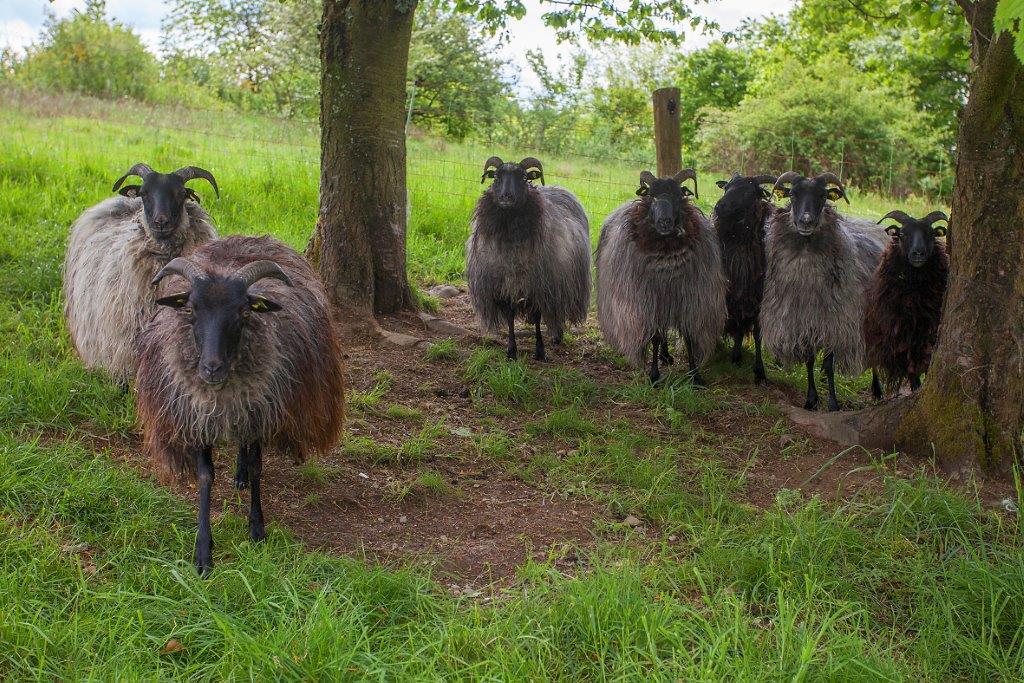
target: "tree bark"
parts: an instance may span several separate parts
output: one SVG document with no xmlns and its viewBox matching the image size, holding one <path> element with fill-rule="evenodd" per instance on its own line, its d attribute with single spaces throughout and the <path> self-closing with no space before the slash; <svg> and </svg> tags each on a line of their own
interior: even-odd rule
<svg viewBox="0 0 1024 683">
<path fill-rule="evenodd" d="M 966 15 L 972 27 L 976 65 L 958 136 L 956 179 L 950 225 L 951 268 L 938 341 L 924 388 L 913 397 L 894 401 L 846 418 L 842 428 L 855 428 L 862 441 L 877 444 L 891 443 L 905 452 L 933 456 L 947 471 L 978 467 L 990 474 L 1005 477 L 1021 454 L 1024 429 L 1024 191 L 1024 68 L 1014 54 L 1012 37 L 1005 32 L 993 37 L 992 20 L 997 0 L 983 0 L 970 5 Z"/>
<path fill-rule="evenodd" d="M 414 307 L 406 272 L 406 152 L 404 122 L 405 84 L 415 0 L 324 0 L 321 33 L 321 159 L 320 210 L 315 232 L 305 252 L 317 268 L 335 305 L 347 316 L 365 317 Z"/>
</svg>

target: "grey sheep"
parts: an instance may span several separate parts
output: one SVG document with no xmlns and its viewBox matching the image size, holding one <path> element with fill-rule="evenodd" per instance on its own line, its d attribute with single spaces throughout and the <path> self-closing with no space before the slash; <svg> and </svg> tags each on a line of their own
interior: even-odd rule
<svg viewBox="0 0 1024 683">
<path fill-rule="evenodd" d="M 669 330 L 677 331 L 686 349 L 691 373 L 696 384 L 703 384 L 699 368 L 710 355 L 724 328 L 726 316 L 726 280 L 723 271 L 718 240 L 707 218 L 688 198 L 690 191 L 681 184 L 687 179 L 697 180 L 693 169 L 686 169 L 672 177 L 657 179 L 648 170 L 640 174 L 639 199 L 623 204 L 604 220 L 597 250 L 597 307 L 599 326 L 606 342 L 637 367 L 643 366 L 648 345 L 652 347 L 649 377 L 653 383 L 660 378 L 659 361 L 673 363 L 668 347 Z"/>
<path fill-rule="evenodd" d="M 124 387 L 134 375 L 136 364 L 135 339 L 155 312 L 150 283 L 155 274 L 174 257 L 192 252 L 195 248 L 217 236 L 210 217 L 198 204 L 198 196 L 184 183 L 197 178 L 207 179 L 219 194 L 213 174 L 196 167 L 185 167 L 168 174 L 160 174 L 140 162 L 114 183 L 114 192 L 120 190 L 120 196 L 107 199 L 83 212 L 72 226 L 64 267 L 64 313 L 71 340 L 79 356 L 87 367 L 106 369 L 115 380 Z M 121 186 L 128 176 L 142 177 L 142 185 Z"/>
<path fill-rule="evenodd" d="M 470 299 L 481 327 L 494 335 L 507 331 L 506 357 L 513 360 L 517 355 L 514 322 L 519 315 L 535 327 L 535 359 L 544 360 L 545 354 L 540 325 L 542 319 L 554 344 L 559 344 L 567 325 L 583 323 L 587 316 L 591 288 L 589 223 L 583 208 L 574 195 L 564 188 L 533 186 L 535 180 L 544 181 L 542 163 L 530 156 L 519 163 L 505 162 L 495 156 L 486 161 L 481 183 L 492 177 L 493 182 L 478 200 L 472 219 L 470 236 L 466 246 L 467 276 Z"/>
<path fill-rule="evenodd" d="M 340 346 L 325 288 L 304 258 L 274 238 L 234 236 L 205 243 L 190 256 L 173 259 L 153 277 L 154 284 L 166 279 L 162 296 L 155 301 L 159 310 L 139 337 L 139 365 L 136 380 L 136 404 L 147 454 L 167 473 L 194 472 L 198 478 L 200 504 L 195 563 L 201 574 L 212 568 L 212 543 L 209 512 L 213 472 L 212 447 L 227 441 L 239 442 L 236 488 L 251 487 L 249 526 L 251 539 L 261 541 L 265 535 L 260 493 L 263 446 L 270 446 L 290 453 L 300 462 L 311 452 L 327 452 L 337 443 L 344 415 L 344 389 Z"/>
<path fill-rule="evenodd" d="M 765 345 L 781 364 L 805 363 L 807 374 L 806 410 L 814 409 L 819 402 L 814 380 L 814 358 L 820 348 L 825 352 L 823 370 L 827 376 L 830 410 L 838 410 L 833 373 L 837 365 L 841 372 L 859 374 L 864 371 L 865 355 L 863 324 L 867 288 L 889 239 L 883 228 L 872 222 L 842 216 L 827 200 L 847 199 L 845 189 L 838 177 L 829 172 L 809 179 L 795 172 L 787 172 L 777 179 L 775 189 L 782 195 L 791 199 L 790 206 L 776 211 L 766 236 L 767 269 L 760 315 L 760 324 Z"/>
</svg>

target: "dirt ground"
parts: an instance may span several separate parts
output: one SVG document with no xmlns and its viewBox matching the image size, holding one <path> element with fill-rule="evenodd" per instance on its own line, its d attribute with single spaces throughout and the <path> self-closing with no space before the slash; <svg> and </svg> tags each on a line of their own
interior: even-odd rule
<svg viewBox="0 0 1024 683">
<path fill-rule="evenodd" d="M 394 379 L 385 401 L 418 411 L 423 419 L 408 422 L 377 414 L 352 411 L 346 426 L 346 442 L 366 436 L 376 443 L 400 445 L 427 424 L 444 421 L 430 454 L 415 464 L 383 462 L 347 451 L 344 445 L 305 469 L 271 453 L 264 467 L 263 501 L 267 523 L 281 524 L 310 547 L 361 556 L 390 565 L 426 564 L 456 592 L 475 592 L 478 588 L 509 581 L 528 558 L 553 558 L 556 567 L 571 573 L 579 560 L 577 550 L 593 544 L 600 525 L 623 521 L 592 500 L 548 490 L 526 483 L 508 467 L 481 456 L 468 435 L 479 432 L 483 424 L 495 425 L 510 434 L 521 434 L 524 422 L 537 416 L 514 411 L 500 416 L 483 412 L 468 396 L 461 360 L 428 361 L 424 354 L 431 340 L 451 337 L 451 330 L 411 315 L 381 320 L 383 328 L 423 340 L 418 344 L 402 346 L 350 331 L 344 338 L 349 390 L 366 391 L 374 386 L 377 373 L 384 370 Z M 774 381 L 761 388 L 744 381 L 707 374 L 708 381 L 737 399 L 693 421 L 710 434 L 757 445 L 757 457 L 752 461 L 722 453 L 726 468 L 736 473 L 746 466 L 745 487 L 736 497 L 760 508 L 771 504 L 781 489 L 797 489 L 805 496 L 848 498 L 880 487 L 883 472 L 901 474 L 926 468 L 925 462 L 891 458 L 859 448 L 846 449 L 801 432 L 784 417 L 751 412 L 749 405 L 766 402 L 798 406 L 804 398 L 798 389 Z M 629 384 L 636 374 L 609 362 L 592 335 L 578 335 L 575 342 L 549 351 L 544 367 L 574 367 L 602 385 Z M 227 508 L 245 516 L 249 492 L 236 492 L 232 485 L 235 450 L 221 447 L 216 452 L 215 512 Z M 643 407 L 626 403 L 615 406 L 624 418 L 669 442 L 674 436 Z M 440 318 L 466 330 L 475 329 L 465 293 L 441 303 Z M 558 436 L 515 439 L 511 459 L 526 462 L 541 449 L 558 450 Z M 132 466 L 155 477 L 135 440 L 113 449 Z M 424 467 L 443 476 L 444 491 L 423 491 L 409 485 Z M 463 359 L 485 340 L 472 332 L 457 341 Z M 641 520 L 644 538 L 657 539 L 662 532 L 647 520 Z M 995 483 L 983 492 L 994 503 L 1007 493 Z M 175 485 L 176 492 L 195 501 L 195 486 L 187 483 Z M 532 342 L 520 344 L 520 353 L 532 350 Z M 779 435 L 778 420 L 787 421 Z"/>
</svg>

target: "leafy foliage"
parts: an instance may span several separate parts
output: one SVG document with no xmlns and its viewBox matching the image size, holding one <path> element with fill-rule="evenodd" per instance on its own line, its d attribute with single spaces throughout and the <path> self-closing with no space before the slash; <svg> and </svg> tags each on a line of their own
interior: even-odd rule
<svg viewBox="0 0 1024 683">
<path fill-rule="evenodd" d="M 57 19 L 55 15 L 49 15 L 39 41 L 29 48 L 26 59 L 13 67 L 17 77 L 23 82 L 36 86 L 79 92 L 102 97 L 130 97 L 142 100 L 150 99 L 159 78 L 157 61 L 145 48 L 138 36 L 127 27 L 106 17 L 106 0 L 88 0 L 83 11 L 73 11 L 67 19 Z"/>
<path fill-rule="evenodd" d="M 1008 31 L 1013 35 L 1015 42 L 1015 52 L 1020 60 L 1024 63 L 1024 0 L 1000 0 L 994 19 L 994 28 L 998 31 Z"/>
</svg>

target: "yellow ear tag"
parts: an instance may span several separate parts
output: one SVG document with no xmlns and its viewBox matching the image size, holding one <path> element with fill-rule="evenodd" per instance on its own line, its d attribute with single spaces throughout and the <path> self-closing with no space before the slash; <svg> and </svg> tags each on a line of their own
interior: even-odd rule
<svg viewBox="0 0 1024 683">
<path fill-rule="evenodd" d="M 785 198 L 785 193 L 781 188 L 777 188 L 773 190 L 775 196 L 779 198 Z"/>
<path fill-rule="evenodd" d="M 266 311 L 268 307 L 264 301 L 260 299 L 254 299 L 251 304 L 251 309 L 254 311 Z"/>
<path fill-rule="evenodd" d="M 180 296 L 182 297 L 178 297 L 175 301 L 176 306 L 183 306 L 187 304 L 188 298 L 187 296 Z"/>
</svg>

